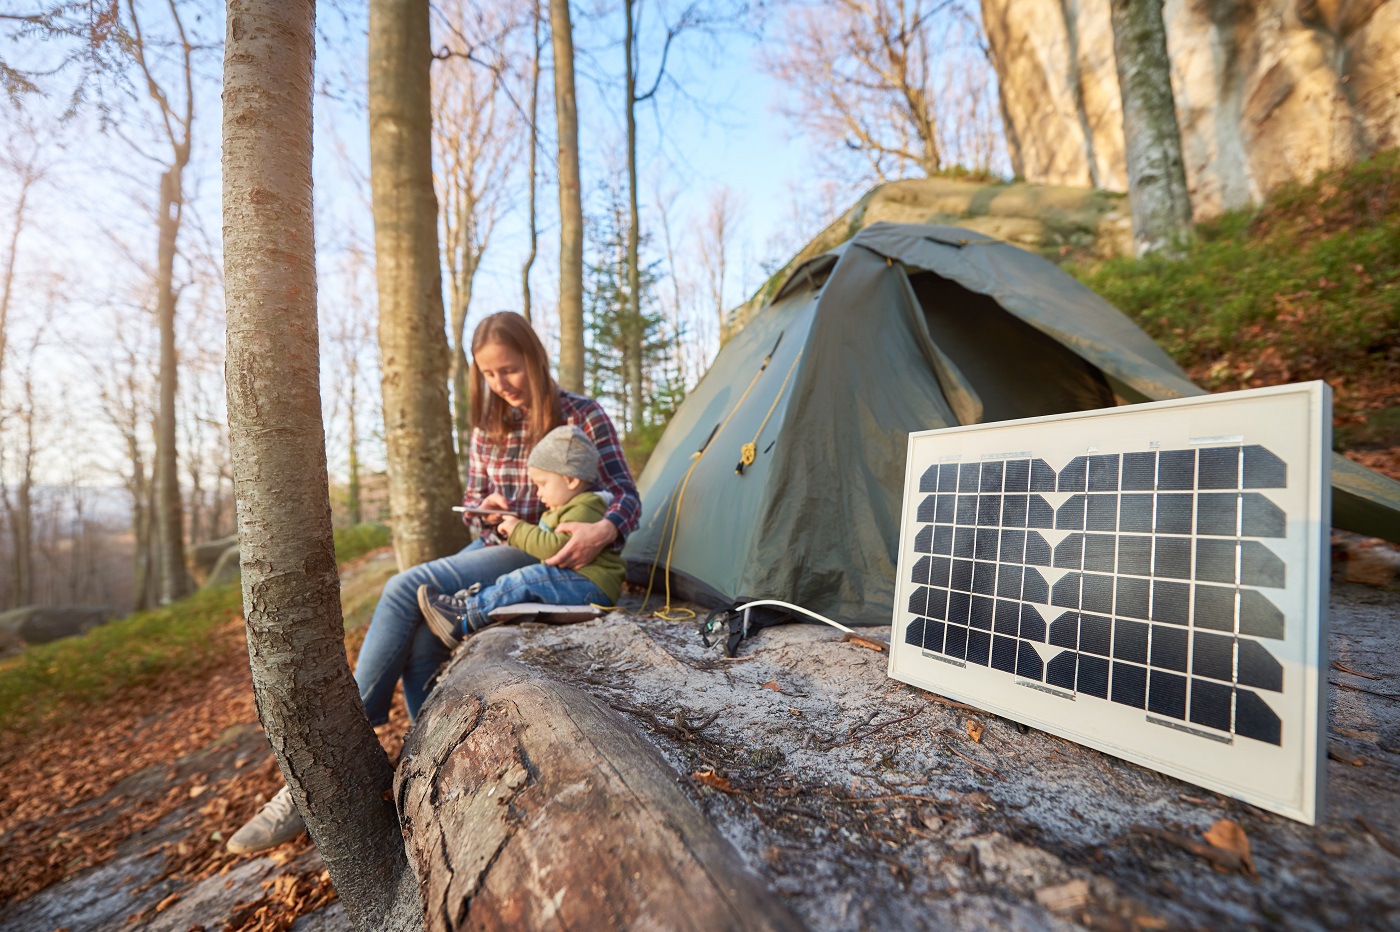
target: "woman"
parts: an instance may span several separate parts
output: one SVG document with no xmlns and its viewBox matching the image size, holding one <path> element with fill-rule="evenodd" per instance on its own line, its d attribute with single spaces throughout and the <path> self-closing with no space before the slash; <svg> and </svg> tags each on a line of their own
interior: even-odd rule
<svg viewBox="0 0 1400 932">
<path fill-rule="evenodd" d="M 473 333 L 470 378 L 472 431 L 464 506 L 507 510 L 527 521 L 537 523 L 545 508 L 527 474 L 526 460 L 535 443 L 556 426 L 572 424 L 583 430 L 601 454 L 598 487 L 613 499 L 602 519 L 592 523 L 563 522 L 556 530 L 571 535 L 568 543 L 546 563 L 574 570 L 587 565 L 606 547 L 618 548 L 637 524 L 642 506 L 612 423 L 596 401 L 560 389 L 550 374 L 547 353 L 528 321 L 514 312 L 499 312 L 484 319 Z M 471 516 L 466 519 L 479 536 L 458 554 L 415 566 L 390 578 L 381 595 L 357 660 L 355 676 L 371 724 L 386 723 L 395 686 L 402 679 L 409 717 L 415 718 L 430 689 L 432 679 L 450 652 L 425 623 L 417 602 L 418 586 L 427 583 L 441 592 L 455 592 L 475 584 L 490 585 L 499 576 L 538 561 L 504 542 L 495 532 L 501 516 Z M 228 849 L 239 854 L 263 850 L 297 837 L 303 823 L 285 788 L 228 841 Z"/>
</svg>

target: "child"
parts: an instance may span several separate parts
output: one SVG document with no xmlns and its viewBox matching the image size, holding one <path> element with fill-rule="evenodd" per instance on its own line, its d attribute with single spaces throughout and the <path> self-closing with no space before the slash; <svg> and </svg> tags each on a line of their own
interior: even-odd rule
<svg viewBox="0 0 1400 932">
<path fill-rule="evenodd" d="M 620 554 L 605 548 L 591 563 L 576 571 L 537 563 L 500 576 L 494 584 L 447 595 L 426 584 L 418 588 L 417 599 L 429 628 L 446 646 L 455 647 L 464 636 L 492 623 L 489 612 L 502 606 L 527 602 L 554 604 L 612 604 L 619 596 L 626 567 Z M 547 509 L 537 526 L 508 515 L 498 527 L 510 544 L 542 562 L 558 552 L 569 538 L 552 530 L 563 522 L 593 522 L 602 519 L 608 503 L 589 489 L 599 476 L 599 451 L 580 428 L 568 424 L 550 431 L 532 450 L 527 461 L 528 475 Z"/>
</svg>

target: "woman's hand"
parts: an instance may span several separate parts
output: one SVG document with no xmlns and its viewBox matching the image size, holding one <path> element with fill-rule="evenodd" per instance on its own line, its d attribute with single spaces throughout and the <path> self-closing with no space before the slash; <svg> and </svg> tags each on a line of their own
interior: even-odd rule
<svg viewBox="0 0 1400 932">
<path fill-rule="evenodd" d="M 512 506 L 508 500 L 499 492 L 492 492 L 481 501 L 480 506 L 484 508 L 491 508 L 503 510 L 510 510 Z M 482 523 L 488 526 L 495 526 L 501 523 L 504 516 L 498 515 L 479 515 Z"/>
<path fill-rule="evenodd" d="M 613 543 L 618 537 L 617 527 L 609 520 L 603 519 L 596 522 L 563 522 L 554 530 L 558 533 L 570 535 L 569 539 L 560 550 L 544 562 L 548 565 L 568 569 L 578 570 L 592 562 L 603 549 Z"/>
</svg>

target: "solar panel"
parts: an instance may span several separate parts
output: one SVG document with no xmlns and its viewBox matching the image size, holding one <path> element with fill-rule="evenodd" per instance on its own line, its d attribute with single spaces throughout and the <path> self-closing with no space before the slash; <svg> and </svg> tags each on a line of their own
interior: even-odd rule
<svg viewBox="0 0 1400 932">
<path fill-rule="evenodd" d="M 1324 636 L 1330 508 L 1330 389 L 1313 383 L 910 434 L 889 668 L 890 676 L 1311 824 L 1321 808 L 1324 756 Z"/>
</svg>

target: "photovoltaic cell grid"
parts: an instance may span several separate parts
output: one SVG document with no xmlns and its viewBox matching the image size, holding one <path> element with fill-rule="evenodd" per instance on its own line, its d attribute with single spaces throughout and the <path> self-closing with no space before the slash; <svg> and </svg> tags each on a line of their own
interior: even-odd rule
<svg viewBox="0 0 1400 932">
<path fill-rule="evenodd" d="M 1268 546 L 1269 539 L 1285 537 L 1286 516 L 1261 490 L 1285 488 L 1288 470 L 1283 460 L 1261 445 L 1230 446 L 1078 456 L 1057 472 L 1042 459 L 1025 458 L 931 465 L 920 478 L 912 583 L 904 641 L 936 655 L 990 668 L 1066 691 L 1094 696 L 1198 727 L 1279 745 L 1281 720 L 1259 696 L 1259 691 L 1283 692 L 1283 669 L 1266 645 L 1284 634 L 1283 616 L 1266 591 L 1284 586 L 1286 565 Z"/>
<path fill-rule="evenodd" d="M 1322 799 L 1326 577 L 1324 566 L 1329 519 L 1330 392 L 1321 382 L 918 433 L 910 435 L 889 671 L 890 675 L 1308 822 L 1314 822 Z"/>
</svg>

